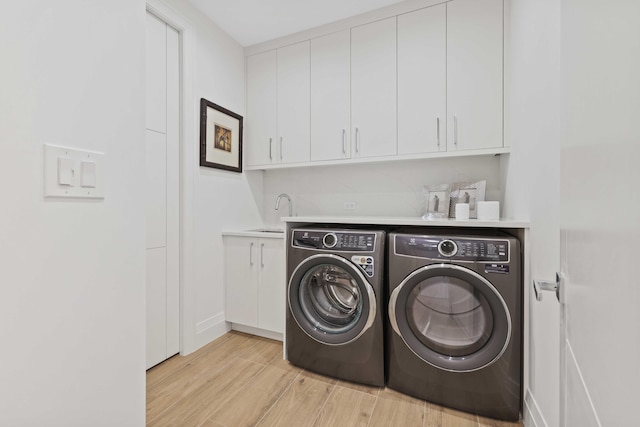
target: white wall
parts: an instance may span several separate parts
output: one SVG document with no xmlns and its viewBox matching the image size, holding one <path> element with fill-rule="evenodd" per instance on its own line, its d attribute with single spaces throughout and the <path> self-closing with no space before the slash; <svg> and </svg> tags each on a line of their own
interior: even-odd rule
<svg viewBox="0 0 640 427">
<path fill-rule="evenodd" d="M 421 209 L 424 185 L 468 181 L 487 180 L 486 200 L 500 200 L 500 165 L 499 156 L 478 156 L 474 157 L 404 161 L 375 164 L 343 165 L 334 166 L 271 170 L 265 171 L 264 184 L 264 212 L 265 224 L 269 226 L 283 226 L 278 219 L 288 215 L 287 200 L 282 200 L 279 212 L 274 209 L 276 196 L 283 192 L 289 194 L 293 200 L 294 214 L 301 216 L 308 215 L 407 216 L 418 217 L 422 215 Z M 356 203 L 356 210 L 344 210 L 342 204 L 347 201 Z"/>
<path fill-rule="evenodd" d="M 144 215 L 144 1 L 123 0 L 93 3 L 82 0 L 3 2 L 0 18 L 0 153 L 0 351 L 0 426 L 144 426 L 145 409 L 144 250 L 145 238 Z M 49 143 L 105 152 L 107 161 L 105 199 L 100 201 L 43 199 L 43 143 Z"/>
<path fill-rule="evenodd" d="M 560 263 L 559 235 L 559 206 L 560 150 L 559 146 L 560 18 L 560 4 L 558 0 L 510 0 L 510 35 L 505 66 L 510 79 L 507 103 L 509 107 L 507 126 L 511 143 L 511 154 L 503 158 L 504 213 L 508 216 L 530 220 L 530 247 L 531 277 L 538 279 L 553 279 Z M 530 426 L 559 426 L 559 305 L 552 294 L 546 294 L 542 302 L 537 302 L 531 292 L 531 283 L 525 283 L 525 289 L 529 294 L 530 321 L 529 326 L 529 389 L 525 391 L 525 425 Z"/>
<path fill-rule="evenodd" d="M 194 258 L 188 269 L 193 280 L 187 284 L 194 301 L 194 324 L 183 325 L 183 333 L 195 336 L 185 342 L 193 342 L 193 347 L 182 349 L 189 353 L 225 332 L 224 313 L 224 293 L 221 231 L 254 228 L 262 226 L 260 212 L 262 205 L 262 172 L 246 172 L 241 174 L 198 166 L 199 116 L 199 102 L 201 97 L 241 115 L 245 116 L 245 61 L 243 48 L 187 2 L 180 0 L 168 0 L 164 2 L 190 23 L 195 34 L 193 88 L 185 88 L 193 92 L 194 123 L 188 124 L 194 127 L 194 141 L 186 141 L 196 149 L 192 170 L 186 171 L 194 200 L 193 212 L 183 212 L 183 215 L 190 215 L 194 231 L 193 250 Z"/>
</svg>

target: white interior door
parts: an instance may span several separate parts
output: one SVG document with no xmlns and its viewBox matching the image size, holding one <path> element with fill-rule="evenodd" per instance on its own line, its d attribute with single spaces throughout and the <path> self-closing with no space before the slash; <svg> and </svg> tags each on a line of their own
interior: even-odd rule
<svg viewBox="0 0 640 427">
<path fill-rule="evenodd" d="M 638 328 L 640 324 L 637 243 L 640 239 L 640 167 L 640 55 L 640 2 L 619 0 L 604 3 L 597 0 L 562 0 L 562 83 L 565 114 L 561 153 L 561 269 L 565 276 L 563 313 L 562 344 L 564 361 L 561 365 L 561 425 L 571 427 L 638 425 L 637 405 L 640 400 L 640 335 Z"/>
<path fill-rule="evenodd" d="M 146 33 L 146 221 L 146 288 L 147 350 L 146 367 L 150 368 L 179 352 L 179 32 L 151 14 L 147 12 Z"/>
</svg>

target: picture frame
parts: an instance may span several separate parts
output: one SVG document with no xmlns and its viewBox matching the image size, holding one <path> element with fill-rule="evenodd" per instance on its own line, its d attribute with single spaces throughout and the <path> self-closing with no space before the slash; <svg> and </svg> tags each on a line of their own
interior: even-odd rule
<svg viewBox="0 0 640 427">
<path fill-rule="evenodd" d="M 469 218 L 473 219 L 477 219 L 477 201 L 485 201 L 486 184 L 486 180 L 474 182 L 458 182 L 451 185 L 449 216 L 451 218 L 455 218 L 455 207 L 457 203 L 469 203 Z"/>
<path fill-rule="evenodd" d="M 423 212 L 422 219 L 433 219 L 448 218 L 449 214 L 450 196 L 450 191 L 451 187 L 450 184 L 437 184 L 433 185 L 425 185 L 423 189 Z"/>
<path fill-rule="evenodd" d="M 200 108 L 200 166 L 220 169 L 235 172 L 242 173 L 243 123 L 243 117 L 227 109 L 205 99 L 201 97 Z"/>
</svg>

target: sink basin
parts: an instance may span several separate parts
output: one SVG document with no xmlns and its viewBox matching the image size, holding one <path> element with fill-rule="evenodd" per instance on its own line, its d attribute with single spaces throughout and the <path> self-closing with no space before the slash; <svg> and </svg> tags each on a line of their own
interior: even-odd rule
<svg viewBox="0 0 640 427">
<path fill-rule="evenodd" d="M 270 228 L 258 228 L 260 229 L 255 229 L 249 230 L 247 231 L 255 232 L 274 233 L 284 233 L 284 230 L 282 229 Z"/>
</svg>

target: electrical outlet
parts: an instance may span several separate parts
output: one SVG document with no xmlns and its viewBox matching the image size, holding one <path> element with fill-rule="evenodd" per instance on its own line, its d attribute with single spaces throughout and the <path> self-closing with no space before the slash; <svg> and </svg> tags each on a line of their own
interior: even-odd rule
<svg viewBox="0 0 640 427">
<path fill-rule="evenodd" d="M 356 208 L 356 202 L 344 202 L 343 207 L 344 210 L 355 210 Z"/>
</svg>

